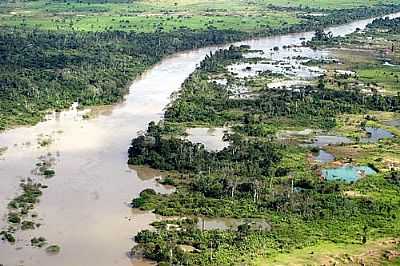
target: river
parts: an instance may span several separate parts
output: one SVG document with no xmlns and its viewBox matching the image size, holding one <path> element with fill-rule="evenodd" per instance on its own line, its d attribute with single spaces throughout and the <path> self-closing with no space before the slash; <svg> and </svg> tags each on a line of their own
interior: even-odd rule
<svg viewBox="0 0 400 266">
<path fill-rule="evenodd" d="M 149 121 L 159 121 L 162 117 L 164 108 L 170 101 L 170 95 L 178 90 L 183 82 L 207 54 L 219 48 L 215 46 L 182 52 L 166 58 L 146 72 L 131 84 L 129 92 L 124 101 L 111 107 L 102 108 L 93 119 L 83 119 L 83 112 L 75 109 L 49 115 L 49 119 L 34 126 L 11 129 L 0 134 L 0 146 L 8 148 L 0 158 L 0 212 L 1 216 L 0 227 L 6 228 L 7 203 L 20 193 L 19 184 L 21 178 L 29 177 L 40 157 L 51 158 L 54 162 L 55 177 L 44 181 L 48 186 L 35 209 L 42 225 L 38 229 L 18 232 L 15 245 L 0 241 L 0 264 L 7 266 L 21 265 L 32 266 L 81 266 L 140 265 L 144 263 L 127 257 L 127 253 L 133 245 L 133 237 L 139 231 L 149 227 L 149 223 L 158 218 L 153 214 L 134 211 L 128 207 L 128 202 L 146 188 L 151 187 L 160 192 L 167 192 L 168 188 L 158 185 L 153 179 L 143 178 L 127 165 L 127 151 L 131 139 L 146 128 Z M 310 39 L 314 33 L 308 32 L 257 39 L 238 43 L 251 45 L 253 49 L 268 50 L 276 46 L 301 44 L 300 38 Z M 56 255 L 47 255 L 44 249 L 30 247 L 30 238 L 43 236 L 52 244 L 61 246 L 61 252 Z M 363 28 L 372 20 L 369 19 L 327 29 L 335 35 L 351 34 L 356 28 Z M 40 138 L 51 138 L 51 144 L 44 146 L 37 145 Z M 400 12 L 392 16 L 400 16 Z"/>
</svg>

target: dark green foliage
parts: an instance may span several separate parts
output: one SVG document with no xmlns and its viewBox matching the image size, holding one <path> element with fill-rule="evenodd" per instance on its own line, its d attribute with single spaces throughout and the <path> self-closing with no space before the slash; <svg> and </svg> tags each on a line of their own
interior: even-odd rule
<svg viewBox="0 0 400 266">
<path fill-rule="evenodd" d="M 177 261 L 188 260 L 194 265 L 200 265 L 206 262 L 211 248 L 210 241 L 217 239 L 220 246 L 214 246 L 214 252 L 224 254 L 230 246 L 237 254 L 228 258 L 229 263 L 234 263 L 250 254 L 257 253 L 261 246 L 271 248 L 277 251 L 288 251 L 294 248 L 300 248 L 315 244 L 320 239 L 333 241 L 337 243 L 356 243 L 361 244 L 371 238 L 398 234 L 398 228 L 393 226 L 396 221 L 400 208 L 399 204 L 387 203 L 368 198 L 350 198 L 343 196 L 342 192 L 347 189 L 362 188 L 364 184 L 355 185 L 320 182 L 311 189 L 303 190 L 299 192 L 289 193 L 275 186 L 275 194 L 262 193 L 257 202 L 253 202 L 251 196 L 245 196 L 241 194 L 233 198 L 218 195 L 220 188 L 216 188 L 216 194 L 205 196 L 201 193 L 191 191 L 187 193 L 179 191 L 175 194 L 153 198 L 152 207 L 156 206 L 156 212 L 165 215 L 204 215 L 214 217 L 263 217 L 268 220 L 272 220 L 272 230 L 254 231 L 245 224 L 239 226 L 239 230 L 208 230 L 203 232 L 196 227 L 172 222 L 178 225 L 179 230 L 169 229 L 164 224 L 156 224 L 157 232 L 147 231 L 141 231 L 135 239 L 139 244 L 135 249 L 142 251 L 146 257 L 160 261 L 169 258 L 170 248 L 174 250 L 174 257 Z M 190 245 L 198 249 L 200 253 L 178 253 L 178 246 L 182 244 Z M 380 178 L 368 181 L 371 185 L 393 189 L 388 183 L 381 185 Z M 224 257 L 215 260 L 212 264 L 217 265 L 227 263 L 220 260 Z"/>
<path fill-rule="evenodd" d="M 48 178 L 53 177 L 55 175 L 55 171 L 52 169 L 46 169 L 42 172 L 44 173 L 42 174 Z"/>
<path fill-rule="evenodd" d="M 400 31 L 400 18 L 395 18 L 391 19 L 388 17 L 384 17 L 386 18 L 382 18 L 376 19 L 371 23 L 368 25 L 368 28 L 375 29 L 382 29 L 390 31 L 392 33 L 399 33 Z"/>
<path fill-rule="evenodd" d="M 31 246 L 37 247 L 40 248 L 46 245 L 47 243 L 46 239 L 43 237 L 35 237 L 31 239 Z"/>
<path fill-rule="evenodd" d="M 16 240 L 13 234 L 9 232 L 5 231 L 1 231 L 0 234 L 2 240 L 5 240 L 11 243 L 15 243 Z"/>
<path fill-rule="evenodd" d="M 31 221 L 23 221 L 21 225 L 21 229 L 24 230 L 35 229 L 35 223 Z"/>
<path fill-rule="evenodd" d="M 39 198 L 42 194 L 41 190 L 44 186 L 39 183 L 35 183 L 32 179 L 28 178 L 28 179 L 21 182 L 20 186 L 24 192 L 9 202 L 8 206 L 9 208 L 8 219 L 7 219 L 10 224 L 9 230 L 4 232 L 4 238 L 11 242 L 9 239 L 18 228 L 22 230 L 30 230 L 40 226 L 40 224 L 36 224 L 32 221 L 27 220 L 23 220 L 29 213 L 33 209 L 35 204 L 38 202 Z M 32 214 L 32 218 L 36 217 L 36 215 Z"/>
<path fill-rule="evenodd" d="M 176 184 L 174 179 L 168 176 L 159 181 L 160 184 L 167 185 L 175 186 Z"/>
<path fill-rule="evenodd" d="M 385 178 L 390 182 L 399 186 L 400 186 L 400 171 L 393 170 L 389 172 Z"/>
<path fill-rule="evenodd" d="M 370 17 L 374 17 L 383 15 L 397 12 L 400 7 L 399 5 L 391 4 L 386 4 L 372 8 L 368 6 L 364 7 L 349 9 L 338 9 L 331 12 L 326 16 L 311 16 L 305 15 L 305 18 L 312 19 L 317 26 L 324 27 L 334 24 L 342 24 L 350 22 L 358 19 Z"/>
<path fill-rule="evenodd" d="M 37 123 L 49 109 L 61 109 L 69 107 L 73 102 L 77 101 L 82 105 L 109 104 L 121 100 L 127 89 L 129 82 L 150 66 L 166 55 L 182 50 L 235 41 L 247 38 L 311 30 L 329 25 L 339 24 L 358 19 L 396 12 L 400 9 L 399 5 L 382 5 L 374 7 L 327 11 L 328 15 L 319 17 L 305 17 L 301 23 L 279 27 L 264 27 L 252 32 L 243 32 L 232 30 L 218 30 L 211 28 L 201 31 L 181 29 L 170 32 L 140 33 L 116 31 L 94 32 L 74 32 L 31 30 L 27 28 L 0 27 L 0 130 L 15 125 Z"/>
<path fill-rule="evenodd" d="M 233 41 L 244 37 L 242 33 L 231 31 L 223 31 L 211 30 L 200 32 L 182 30 L 170 33 L 159 33 L 155 34 L 118 32 L 84 33 L 72 32 L 74 33 L 4 28 L 0 29 L 0 129 L 16 124 L 28 124 L 37 122 L 49 108 L 60 109 L 69 107 L 73 102 L 77 101 L 82 105 L 109 104 L 120 100 L 127 91 L 127 84 L 151 65 L 157 62 L 164 56 L 180 50 Z"/>
<path fill-rule="evenodd" d="M 12 223 L 13 224 L 17 224 L 21 223 L 21 217 L 20 219 L 19 214 L 12 212 L 11 211 L 8 215 L 8 222 Z"/>
<path fill-rule="evenodd" d="M 57 245 L 51 245 L 46 248 L 46 252 L 50 254 L 58 254 L 60 252 L 61 248 Z"/>
<path fill-rule="evenodd" d="M 140 194 L 141 197 L 150 197 L 156 195 L 156 192 L 152 189 L 147 189 L 143 190 Z"/>
<path fill-rule="evenodd" d="M 134 165 L 143 164 L 156 168 L 164 170 L 175 170 L 183 172 L 199 172 L 213 170 L 220 170 L 224 168 L 235 169 L 234 172 L 241 175 L 269 175 L 272 166 L 280 160 L 280 155 L 277 149 L 280 146 L 269 142 L 248 140 L 238 138 L 232 141 L 231 145 L 223 150 L 218 152 L 209 152 L 200 144 L 195 144 L 188 141 L 173 137 L 169 138 L 163 138 L 160 132 L 162 129 L 156 130 L 150 125 L 146 135 L 133 139 L 129 151 L 129 163 Z"/>
</svg>

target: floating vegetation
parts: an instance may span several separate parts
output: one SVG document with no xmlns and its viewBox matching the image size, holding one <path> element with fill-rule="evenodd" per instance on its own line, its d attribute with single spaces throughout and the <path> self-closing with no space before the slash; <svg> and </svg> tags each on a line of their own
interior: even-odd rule
<svg viewBox="0 0 400 266">
<path fill-rule="evenodd" d="M 51 245 L 46 248 L 46 252 L 49 254 L 58 254 L 60 252 L 61 248 L 57 245 Z"/>
<path fill-rule="evenodd" d="M 31 239 L 31 246 L 40 248 L 46 245 L 47 245 L 47 240 L 43 237 L 39 237 L 37 238 L 35 237 Z"/>
<path fill-rule="evenodd" d="M 15 242 L 14 234 L 18 229 L 25 230 L 30 230 L 34 229 L 40 225 L 33 221 L 24 219 L 28 217 L 30 211 L 34 208 L 35 204 L 39 202 L 39 198 L 42 194 L 41 188 L 42 189 L 48 186 L 35 182 L 30 178 L 21 181 L 20 186 L 22 189 L 22 194 L 16 197 L 10 201 L 8 205 L 9 211 L 7 216 L 7 220 L 10 225 L 7 231 L 2 231 L 2 239 L 7 241 L 11 243 Z M 32 214 L 30 218 L 36 218 L 36 214 Z"/>
<path fill-rule="evenodd" d="M 31 230 L 35 229 L 35 223 L 32 221 L 22 221 L 21 225 L 21 229 L 24 230 Z"/>
<path fill-rule="evenodd" d="M 0 234 L 1 238 L 3 241 L 7 241 L 11 243 L 15 243 L 16 241 L 16 240 L 13 234 L 7 231 L 1 231 Z"/>
<path fill-rule="evenodd" d="M 55 159 L 50 153 L 46 156 L 43 156 L 39 157 L 40 160 L 41 161 L 36 164 L 37 168 L 32 172 L 35 174 L 45 176 L 46 178 L 50 178 L 54 176 L 55 175 L 55 171 L 53 168 L 53 164 L 55 163 Z"/>
<path fill-rule="evenodd" d="M 327 163 L 331 162 L 335 160 L 335 156 L 333 154 L 329 153 L 322 149 L 318 149 L 318 151 L 314 153 L 314 160 L 320 163 Z"/>
<path fill-rule="evenodd" d="M 48 146 L 53 142 L 53 138 L 52 137 L 47 135 L 45 136 L 40 135 L 38 139 L 38 143 L 40 147 L 44 147 Z"/>
<path fill-rule="evenodd" d="M 9 148 L 1 146 L 0 147 L 0 156 L 4 154 L 7 150 Z"/>
</svg>

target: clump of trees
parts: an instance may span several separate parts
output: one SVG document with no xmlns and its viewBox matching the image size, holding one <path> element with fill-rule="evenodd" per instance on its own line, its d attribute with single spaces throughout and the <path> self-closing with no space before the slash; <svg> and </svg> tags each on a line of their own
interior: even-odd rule
<svg viewBox="0 0 400 266">
<path fill-rule="evenodd" d="M 400 18 L 395 18 L 391 19 L 388 17 L 384 17 L 386 18 L 380 18 L 373 20 L 373 22 L 367 25 L 368 28 L 373 29 L 380 29 L 387 30 L 392 33 L 400 33 Z"/>
<path fill-rule="evenodd" d="M 165 170 L 175 170 L 181 172 L 195 172 L 195 173 L 224 170 L 230 168 L 233 174 L 244 175 L 269 175 L 272 167 L 280 161 L 281 156 L 279 152 L 280 145 L 265 141 L 244 139 L 237 135 L 231 137 L 231 145 L 219 152 L 211 152 L 206 150 L 202 144 L 192 142 L 176 137 L 163 137 L 163 127 L 151 122 L 146 134 L 133 139 L 129 151 L 129 164 L 143 164 L 148 165 L 154 168 Z"/>
<path fill-rule="evenodd" d="M 36 224 L 32 221 L 27 219 L 30 212 L 38 202 L 39 198 L 42 194 L 42 190 L 45 186 L 40 183 L 35 182 L 29 178 L 20 182 L 20 186 L 22 190 L 22 194 L 16 197 L 10 201 L 8 205 L 9 211 L 7 216 L 7 220 L 10 225 L 7 230 L 0 232 L 3 239 L 8 241 L 14 244 L 15 240 L 14 234 L 18 229 L 27 230 L 35 229 L 38 224 Z"/>
</svg>

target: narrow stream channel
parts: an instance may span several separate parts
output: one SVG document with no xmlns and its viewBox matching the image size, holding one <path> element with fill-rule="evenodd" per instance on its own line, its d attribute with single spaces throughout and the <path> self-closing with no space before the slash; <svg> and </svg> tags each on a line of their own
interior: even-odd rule
<svg viewBox="0 0 400 266">
<path fill-rule="evenodd" d="M 82 119 L 82 113 L 74 109 L 51 115 L 49 120 L 32 127 L 22 127 L 6 131 L 0 134 L 0 147 L 7 147 L 6 152 L 0 156 L 0 231 L 7 226 L 7 203 L 20 193 L 19 184 L 20 180 L 30 176 L 40 156 L 52 156 L 55 160 L 54 168 L 56 175 L 46 181 L 48 188 L 44 190 L 35 211 L 41 219 L 41 226 L 37 229 L 16 233 L 17 241 L 14 245 L 0 241 L 0 264 L 7 266 L 22 265 L 31 266 L 111 266 L 141 265 L 144 263 L 128 258 L 127 253 L 133 245 L 133 237 L 139 231 L 149 227 L 149 223 L 158 218 L 153 214 L 133 211 L 126 205 L 145 188 L 151 187 L 163 193 L 168 189 L 158 185 L 152 180 L 142 180 L 134 169 L 129 168 L 127 164 L 127 151 L 131 139 L 136 136 L 137 132 L 145 129 L 149 121 L 159 121 L 162 117 L 164 107 L 169 103 L 171 93 L 175 92 L 196 66 L 211 51 L 215 51 L 218 47 L 209 47 L 180 53 L 164 59 L 132 83 L 129 94 L 124 102 L 104 109 L 93 119 L 88 120 Z M 300 38 L 310 39 L 314 33 L 308 32 L 251 40 L 238 43 L 251 45 L 253 49 L 268 50 L 275 46 L 301 44 Z M 30 238 L 44 236 L 49 243 L 59 245 L 62 251 L 57 255 L 47 255 L 44 249 L 30 248 Z M 372 20 L 369 19 L 327 29 L 335 35 L 344 35 L 352 32 L 357 28 L 363 28 Z M 37 144 L 41 135 L 50 137 L 52 143 L 43 147 Z M 399 13 L 392 16 L 398 18 Z"/>
</svg>

